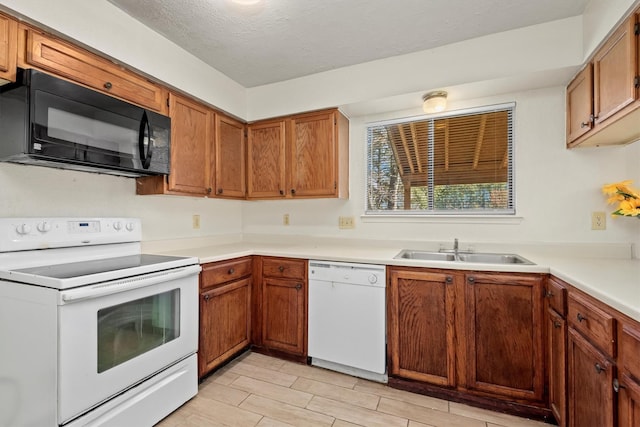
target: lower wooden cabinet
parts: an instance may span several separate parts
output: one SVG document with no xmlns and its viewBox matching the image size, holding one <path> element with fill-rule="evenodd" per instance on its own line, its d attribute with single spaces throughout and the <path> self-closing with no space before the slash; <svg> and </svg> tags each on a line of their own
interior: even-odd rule
<svg viewBox="0 0 640 427">
<path fill-rule="evenodd" d="M 251 284 L 252 262 L 251 257 L 203 265 L 200 282 L 200 340 L 198 356 L 199 364 L 199 376 L 201 377 L 230 359 L 238 353 L 249 346 L 251 337 Z"/>
<path fill-rule="evenodd" d="M 573 328 L 570 326 L 568 340 L 568 387 L 569 403 L 568 426 L 573 427 L 614 427 L 614 396 L 613 383 L 615 367 L 602 352 L 592 345 L 589 341 Z"/>
<path fill-rule="evenodd" d="M 254 307 L 257 307 L 255 328 L 259 328 L 259 333 L 254 333 L 254 343 L 257 351 L 274 352 L 278 355 L 289 356 L 293 359 L 306 362 L 307 346 L 307 297 L 308 293 L 307 266 L 307 260 L 270 257 L 260 257 L 258 269 L 260 273 L 259 299 L 254 299 Z"/>
<path fill-rule="evenodd" d="M 544 383 L 543 323 L 542 292 L 543 278 L 538 276 L 487 273 L 465 273 L 465 303 L 467 352 L 467 385 L 469 389 L 526 401 L 543 402 Z"/>
<path fill-rule="evenodd" d="M 543 276 L 539 275 L 475 272 L 397 267 L 390 267 L 389 271 L 388 308 L 389 373 L 392 386 L 470 402 L 495 408 L 502 404 L 504 409 L 541 418 L 548 417 L 544 399 Z"/>
<path fill-rule="evenodd" d="M 431 384 L 452 387 L 456 385 L 455 310 L 455 302 L 454 275 L 443 272 L 426 272 L 414 269 L 390 269 L 389 286 L 387 293 L 388 327 L 388 342 L 391 361 L 389 370 L 390 374 Z"/>
<path fill-rule="evenodd" d="M 567 340 L 567 330 L 566 319 L 551 308 L 547 309 L 547 344 L 546 348 L 547 352 L 548 385 L 549 399 L 549 405 L 553 415 L 560 427 L 566 427 L 567 400 L 566 385 L 566 362 Z"/>
<path fill-rule="evenodd" d="M 619 328 L 619 356 L 618 360 L 619 374 L 617 382 L 614 385 L 614 390 L 618 390 L 618 426 L 623 427 L 640 427 L 640 324 L 629 322 L 622 322 Z"/>
</svg>

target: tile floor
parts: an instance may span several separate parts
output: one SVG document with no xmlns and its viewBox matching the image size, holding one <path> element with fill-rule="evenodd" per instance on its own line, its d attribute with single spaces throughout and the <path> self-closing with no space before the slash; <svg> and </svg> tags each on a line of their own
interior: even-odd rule
<svg viewBox="0 0 640 427">
<path fill-rule="evenodd" d="M 157 427 L 254 426 L 260 427 L 313 426 L 351 427 L 355 426 L 412 427 L 550 427 L 546 424 L 390 388 L 384 385 L 318 368 L 293 363 L 255 353 L 246 353 L 212 375 L 200 384 L 198 395 L 159 423 Z"/>
</svg>

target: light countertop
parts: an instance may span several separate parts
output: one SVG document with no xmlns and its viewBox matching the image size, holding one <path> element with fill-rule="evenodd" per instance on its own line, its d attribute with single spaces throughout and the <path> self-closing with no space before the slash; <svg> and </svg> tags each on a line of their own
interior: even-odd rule
<svg viewBox="0 0 640 427">
<path fill-rule="evenodd" d="M 443 261 L 428 261 L 393 258 L 403 249 L 439 250 L 434 245 L 417 248 L 415 243 L 337 240 L 325 239 L 292 239 L 276 237 L 270 239 L 242 240 L 231 242 L 216 243 L 199 240 L 191 244 L 181 241 L 175 245 L 169 240 L 157 245 L 153 242 L 143 243 L 144 252 L 180 256 L 197 257 L 202 264 L 245 256 L 254 255 L 391 265 L 464 270 L 539 273 L 550 273 L 632 318 L 640 322 L 640 260 L 631 258 L 630 252 L 623 247 L 611 246 L 596 250 L 569 251 L 557 246 L 502 245 L 501 249 L 494 245 L 478 246 L 475 250 L 485 252 L 501 252 L 516 253 L 532 261 L 535 265 L 508 264 L 504 265 Z"/>
</svg>

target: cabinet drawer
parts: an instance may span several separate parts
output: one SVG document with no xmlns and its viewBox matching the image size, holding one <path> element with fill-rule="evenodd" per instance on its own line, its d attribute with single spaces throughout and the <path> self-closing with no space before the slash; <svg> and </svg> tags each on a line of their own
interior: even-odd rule
<svg viewBox="0 0 640 427">
<path fill-rule="evenodd" d="M 634 377 L 640 380 L 640 325 L 632 326 L 633 325 L 624 324 L 620 330 L 619 345 L 619 364 Z"/>
<path fill-rule="evenodd" d="M 275 258 L 263 258 L 263 276 L 267 277 L 299 279 L 304 280 L 306 276 L 306 260 L 298 260 Z"/>
<path fill-rule="evenodd" d="M 569 294 L 568 301 L 568 320 L 572 327 L 580 332 L 590 341 L 596 346 L 605 352 L 609 357 L 615 357 L 615 319 L 608 313 L 600 309 L 590 302 L 586 298 L 579 295 Z"/>
<path fill-rule="evenodd" d="M 19 64 L 28 67 L 34 67 L 51 72 L 57 75 L 80 83 L 94 89 L 148 108 L 161 112 L 165 111 L 165 91 L 159 86 L 105 59 L 72 45 L 27 28 L 25 41 L 24 64 Z"/>
<path fill-rule="evenodd" d="M 248 257 L 239 259 L 214 263 L 204 264 L 201 276 L 201 289 L 206 289 L 210 287 L 238 279 L 250 275 L 252 272 L 252 259 Z"/>
<path fill-rule="evenodd" d="M 546 283 L 545 296 L 547 300 L 550 307 L 562 316 L 566 316 L 567 305 L 566 300 L 567 289 L 565 285 L 559 280 L 551 276 Z"/>
</svg>

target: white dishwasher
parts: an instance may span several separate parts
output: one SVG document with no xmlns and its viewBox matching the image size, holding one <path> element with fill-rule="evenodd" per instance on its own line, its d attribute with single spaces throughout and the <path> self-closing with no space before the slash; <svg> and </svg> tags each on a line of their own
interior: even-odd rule
<svg viewBox="0 0 640 427">
<path fill-rule="evenodd" d="M 308 354 L 311 359 L 310 364 L 381 382 L 386 382 L 386 324 L 385 295 L 386 279 L 385 266 L 377 265 L 309 260 L 309 291 Z"/>
</svg>

